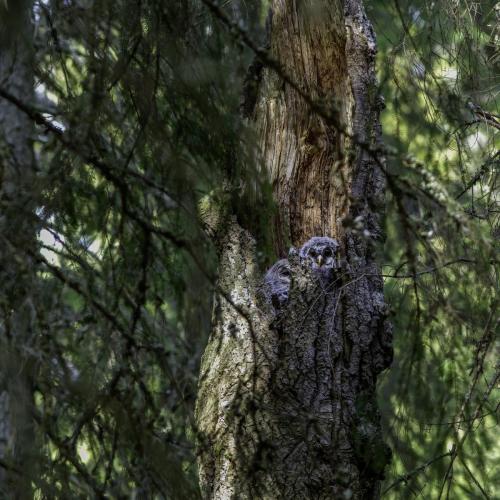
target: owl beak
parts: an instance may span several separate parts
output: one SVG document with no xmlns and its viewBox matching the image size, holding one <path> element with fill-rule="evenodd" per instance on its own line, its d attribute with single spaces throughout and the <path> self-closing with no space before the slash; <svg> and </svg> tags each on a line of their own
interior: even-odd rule
<svg viewBox="0 0 500 500">
<path fill-rule="evenodd" d="M 318 266 L 320 266 L 321 268 L 323 261 L 323 257 L 322 255 L 318 255 L 317 260 Z"/>
</svg>

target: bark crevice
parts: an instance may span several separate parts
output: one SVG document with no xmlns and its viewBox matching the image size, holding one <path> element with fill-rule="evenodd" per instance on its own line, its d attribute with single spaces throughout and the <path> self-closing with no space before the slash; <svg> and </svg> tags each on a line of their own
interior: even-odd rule
<svg viewBox="0 0 500 500">
<path fill-rule="evenodd" d="M 375 246 L 381 240 L 380 211 L 383 202 L 384 180 L 376 162 L 356 142 L 326 123 L 271 67 L 259 68 L 259 84 L 253 117 L 260 139 L 262 159 L 269 176 L 278 208 L 274 224 L 275 251 L 281 257 L 287 256 L 290 245 L 301 246 L 313 236 L 328 236 L 341 242 L 342 266 L 326 286 L 291 252 L 289 258 L 291 281 L 286 303 L 271 303 L 262 291 L 262 277 L 256 264 L 255 238 L 229 216 L 221 240 L 219 293 L 216 293 L 212 332 L 202 363 L 196 414 L 200 447 L 200 480 L 205 498 L 332 498 L 377 499 L 390 452 L 383 441 L 375 395 L 377 377 L 392 361 L 391 329 L 383 296 L 383 284 L 375 257 Z M 375 39 L 360 0 L 305 2 L 293 0 L 272 1 L 269 54 L 300 87 L 334 111 L 350 135 L 376 147 L 380 140 L 379 107 L 374 69 Z"/>
</svg>

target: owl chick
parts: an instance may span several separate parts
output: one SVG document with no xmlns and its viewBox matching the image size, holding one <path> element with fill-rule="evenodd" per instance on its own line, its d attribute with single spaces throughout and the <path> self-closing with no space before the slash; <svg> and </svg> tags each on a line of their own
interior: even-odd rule
<svg viewBox="0 0 500 500">
<path fill-rule="evenodd" d="M 331 279 L 334 273 L 339 267 L 337 255 L 339 246 L 337 240 L 327 237 L 313 237 L 303 245 L 299 252 L 299 256 L 301 264 L 310 267 L 323 281 Z"/>
<path fill-rule="evenodd" d="M 301 247 L 298 253 L 298 259 L 301 265 L 309 267 L 320 279 L 322 283 L 328 282 L 332 277 L 335 270 L 339 268 L 337 256 L 339 245 L 336 240 L 328 237 L 313 237 Z M 272 266 L 265 274 L 263 285 L 263 294 L 267 301 L 272 304 L 275 309 L 279 309 L 288 301 L 291 282 L 291 268 L 289 260 L 285 259 L 281 259 Z M 290 260 L 296 259 L 297 251 L 293 246 L 290 252 Z"/>
<path fill-rule="evenodd" d="M 288 299 L 291 279 L 290 265 L 287 259 L 281 259 L 272 266 L 266 273 L 264 278 L 263 291 L 266 298 L 275 308 L 279 308 L 285 304 Z"/>
</svg>

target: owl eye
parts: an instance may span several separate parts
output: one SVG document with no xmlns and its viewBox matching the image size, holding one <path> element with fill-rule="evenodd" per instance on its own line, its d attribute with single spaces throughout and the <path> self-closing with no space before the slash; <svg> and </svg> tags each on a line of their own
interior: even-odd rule
<svg viewBox="0 0 500 500">
<path fill-rule="evenodd" d="M 327 257 L 331 257 L 333 254 L 331 249 L 330 248 L 326 248 L 323 253 L 324 256 Z"/>
<path fill-rule="evenodd" d="M 314 258 L 315 256 L 316 258 L 317 254 L 316 250 L 312 249 L 309 251 L 309 255 Z"/>
</svg>

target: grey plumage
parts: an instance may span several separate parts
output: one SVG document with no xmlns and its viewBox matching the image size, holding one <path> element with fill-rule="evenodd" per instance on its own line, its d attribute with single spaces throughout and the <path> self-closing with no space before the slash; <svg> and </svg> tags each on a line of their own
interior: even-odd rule
<svg viewBox="0 0 500 500">
<path fill-rule="evenodd" d="M 263 286 L 264 295 L 268 301 L 276 308 L 281 307 L 288 299 L 288 295 L 291 279 L 290 266 L 287 259 L 281 259 L 272 266 L 266 273 L 264 280 L 264 288 Z"/>
<path fill-rule="evenodd" d="M 331 280 L 336 269 L 339 269 L 338 254 L 339 245 L 337 240 L 327 237 L 313 237 L 302 246 L 298 253 L 300 265 L 312 269 L 314 274 L 318 276 L 323 284 Z M 286 259 L 281 259 L 274 264 L 265 274 L 263 286 L 263 294 L 267 302 L 273 305 L 275 309 L 281 308 L 288 300 L 291 281 L 291 271 L 290 262 Z M 296 252 L 293 248 L 291 251 Z"/>
<path fill-rule="evenodd" d="M 326 237 L 313 237 L 302 246 L 299 252 L 300 264 L 309 267 L 320 277 L 322 281 L 331 279 L 335 270 L 339 269 L 338 254 L 339 245 L 336 239 Z"/>
</svg>

